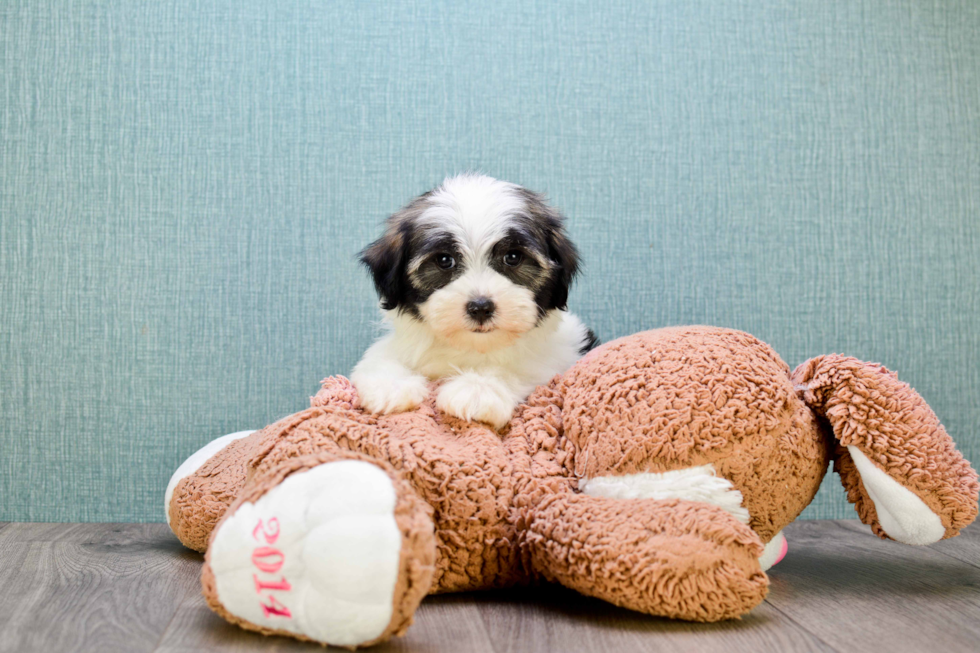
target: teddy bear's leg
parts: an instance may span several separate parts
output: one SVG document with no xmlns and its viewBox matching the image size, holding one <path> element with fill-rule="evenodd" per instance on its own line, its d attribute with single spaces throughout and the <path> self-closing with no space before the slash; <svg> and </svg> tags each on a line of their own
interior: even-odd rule
<svg viewBox="0 0 980 653">
<path fill-rule="evenodd" d="M 258 431 L 243 431 L 222 436 L 205 445 L 181 464 L 171 478 L 165 493 L 165 512 L 167 523 L 181 542 L 189 548 L 204 552 L 212 529 L 243 488 L 251 463 L 275 445 L 276 441 L 314 413 L 303 411 L 284 418 Z M 331 407 L 349 410 L 357 409 L 359 405 L 356 393 L 348 380 L 341 376 L 324 378 L 320 391 L 311 400 L 312 407 Z"/>
<path fill-rule="evenodd" d="M 209 443 L 189 457 L 173 475 L 167 488 L 165 509 L 169 526 L 181 542 L 187 547 L 201 552 L 205 551 L 211 531 L 227 509 L 237 498 L 245 484 L 251 464 L 294 427 L 306 419 L 313 411 L 305 411 L 287 417 L 258 431 L 244 431 L 223 436 Z"/>
<path fill-rule="evenodd" d="M 715 505 L 723 509 L 742 524 L 751 524 L 751 517 L 742 493 L 727 479 L 716 472 L 712 464 L 676 469 L 665 472 L 650 472 L 622 475 L 610 475 L 579 479 L 578 491 L 591 496 L 619 499 L 635 499 L 640 498 L 664 500 L 674 498 Z M 766 571 L 781 560 L 786 555 L 787 547 L 785 536 L 779 531 L 772 535 L 760 557 L 761 569 Z M 760 539 L 765 542 L 764 536 L 760 534 Z"/>
<path fill-rule="evenodd" d="M 764 547 L 756 534 L 726 511 L 714 505 L 677 499 L 616 499 L 564 492 L 546 499 L 534 510 L 526 536 L 532 568 L 547 579 L 626 608 L 650 614 L 697 621 L 715 621 L 740 616 L 759 604 L 766 596 L 769 579 L 759 566 Z"/>
<path fill-rule="evenodd" d="M 210 442 L 186 459 L 173 474 L 166 489 L 164 506 L 167 523 L 181 542 L 189 548 L 203 552 L 212 529 L 227 508 L 234 500 L 244 484 L 247 458 L 245 454 L 249 444 L 246 440 L 256 431 L 242 431 L 220 437 Z"/>
<path fill-rule="evenodd" d="M 936 416 L 920 395 L 881 365 L 830 354 L 806 361 L 793 372 L 793 382 L 805 402 L 829 423 L 837 442 L 833 464 L 861 520 L 870 525 L 876 534 L 909 544 L 923 545 L 954 536 L 977 516 L 978 484 L 976 473 L 958 451 Z"/>
<path fill-rule="evenodd" d="M 403 632 L 410 625 L 416 607 L 428 591 L 433 578 L 436 550 L 431 509 L 391 467 L 360 453 L 338 450 L 318 452 L 294 459 L 249 479 L 238 500 L 230 507 L 211 535 L 201 578 L 207 603 L 221 616 L 245 628 L 341 646 L 359 646 L 378 642 Z"/>
<path fill-rule="evenodd" d="M 255 432 L 254 430 L 236 432 L 219 437 L 209 442 L 188 457 L 176 470 L 172 475 L 169 481 L 165 492 L 164 509 L 166 520 L 169 526 L 171 522 L 170 510 L 175 488 L 184 479 L 198 471 L 207 461 L 227 447 L 230 443 L 248 436 Z"/>
</svg>

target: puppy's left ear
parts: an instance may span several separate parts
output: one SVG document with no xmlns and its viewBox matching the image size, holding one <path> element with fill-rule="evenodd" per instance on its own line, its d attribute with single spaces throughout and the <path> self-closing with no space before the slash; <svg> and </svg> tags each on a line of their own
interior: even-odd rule
<svg viewBox="0 0 980 653">
<path fill-rule="evenodd" d="M 404 295 L 405 290 L 404 286 L 405 282 L 404 270 L 408 240 L 407 236 L 397 224 L 389 224 L 384 235 L 364 249 L 360 254 L 360 260 L 371 272 L 375 286 L 381 301 L 381 309 L 390 310 L 398 307 Z"/>
<path fill-rule="evenodd" d="M 570 286 L 579 269 L 579 257 L 577 249 L 567 236 L 563 225 L 564 219 L 560 217 L 553 222 L 548 235 L 548 256 L 556 265 L 553 271 L 554 279 L 551 302 L 555 308 L 565 310 Z"/>
</svg>

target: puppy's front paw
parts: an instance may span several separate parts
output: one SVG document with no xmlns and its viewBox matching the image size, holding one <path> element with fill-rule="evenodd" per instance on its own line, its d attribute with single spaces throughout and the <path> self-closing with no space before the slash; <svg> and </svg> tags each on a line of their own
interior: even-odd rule
<svg viewBox="0 0 980 653">
<path fill-rule="evenodd" d="M 428 381 L 425 377 L 417 375 L 407 376 L 390 376 L 370 374 L 352 374 L 351 381 L 357 390 L 361 405 L 369 412 L 376 414 L 386 414 L 409 411 L 420 405 L 425 399 L 428 394 Z"/>
<path fill-rule="evenodd" d="M 505 383 L 494 377 L 482 376 L 473 372 L 465 372 L 447 381 L 439 389 L 436 402 L 439 409 L 447 413 L 469 421 L 478 421 L 490 424 L 498 431 L 509 422 L 518 403 L 518 399 Z"/>
</svg>

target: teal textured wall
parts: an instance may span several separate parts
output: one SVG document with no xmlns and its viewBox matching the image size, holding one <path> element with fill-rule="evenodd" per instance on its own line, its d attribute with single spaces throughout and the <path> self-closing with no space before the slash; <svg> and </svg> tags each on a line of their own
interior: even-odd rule
<svg viewBox="0 0 980 653">
<path fill-rule="evenodd" d="M 390 211 L 453 171 L 476 169 L 544 191 L 565 211 L 587 266 L 570 304 L 605 339 L 666 324 L 705 323 L 742 328 L 770 342 L 791 366 L 819 353 L 841 352 L 887 364 L 925 395 L 969 458 L 980 455 L 980 3 L 911 0 L 574 2 L 291 2 L 284 0 L 67 2 L 5 0 L 0 9 L 0 520 L 162 520 L 162 493 L 171 471 L 198 446 L 223 433 L 262 425 L 305 406 L 323 375 L 347 372 L 373 337 L 376 316 L 371 284 L 354 259 Z M 853 516 L 832 476 L 806 516 Z"/>
</svg>

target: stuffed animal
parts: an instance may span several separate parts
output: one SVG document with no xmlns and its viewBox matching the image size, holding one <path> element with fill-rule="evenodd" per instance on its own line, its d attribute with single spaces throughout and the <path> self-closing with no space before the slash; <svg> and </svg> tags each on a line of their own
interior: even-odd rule
<svg viewBox="0 0 980 653">
<path fill-rule="evenodd" d="M 831 460 L 860 518 L 880 536 L 911 544 L 926 544 L 954 536 L 977 516 L 978 478 L 923 399 L 884 367 L 837 355 L 814 357 L 792 372 L 770 347 L 746 333 L 719 328 L 685 327 L 649 331 L 609 342 L 530 395 L 502 432 L 439 413 L 431 400 L 412 412 L 377 417 L 360 410 L 355 389 L 342 377 L 326 378 L 311 407 L 256 432 L 232 434 L 209 444 L 178 468 L 167 490 L 166 507 L 171 529 L 187 547 L 206 552 L 201 584 L 209 605 L 225 619 L 249 629 L 349 647 L 371 645 L 405 632 L 421 599 L 431 593 L 496 588 L 547 580 L 643 613 L 697 621 L 715 621 L 744 615 L 764 599 L 769 582 L 764 570 L 786 550 L 781 531 L 812 501 Z"/>
</svg>

